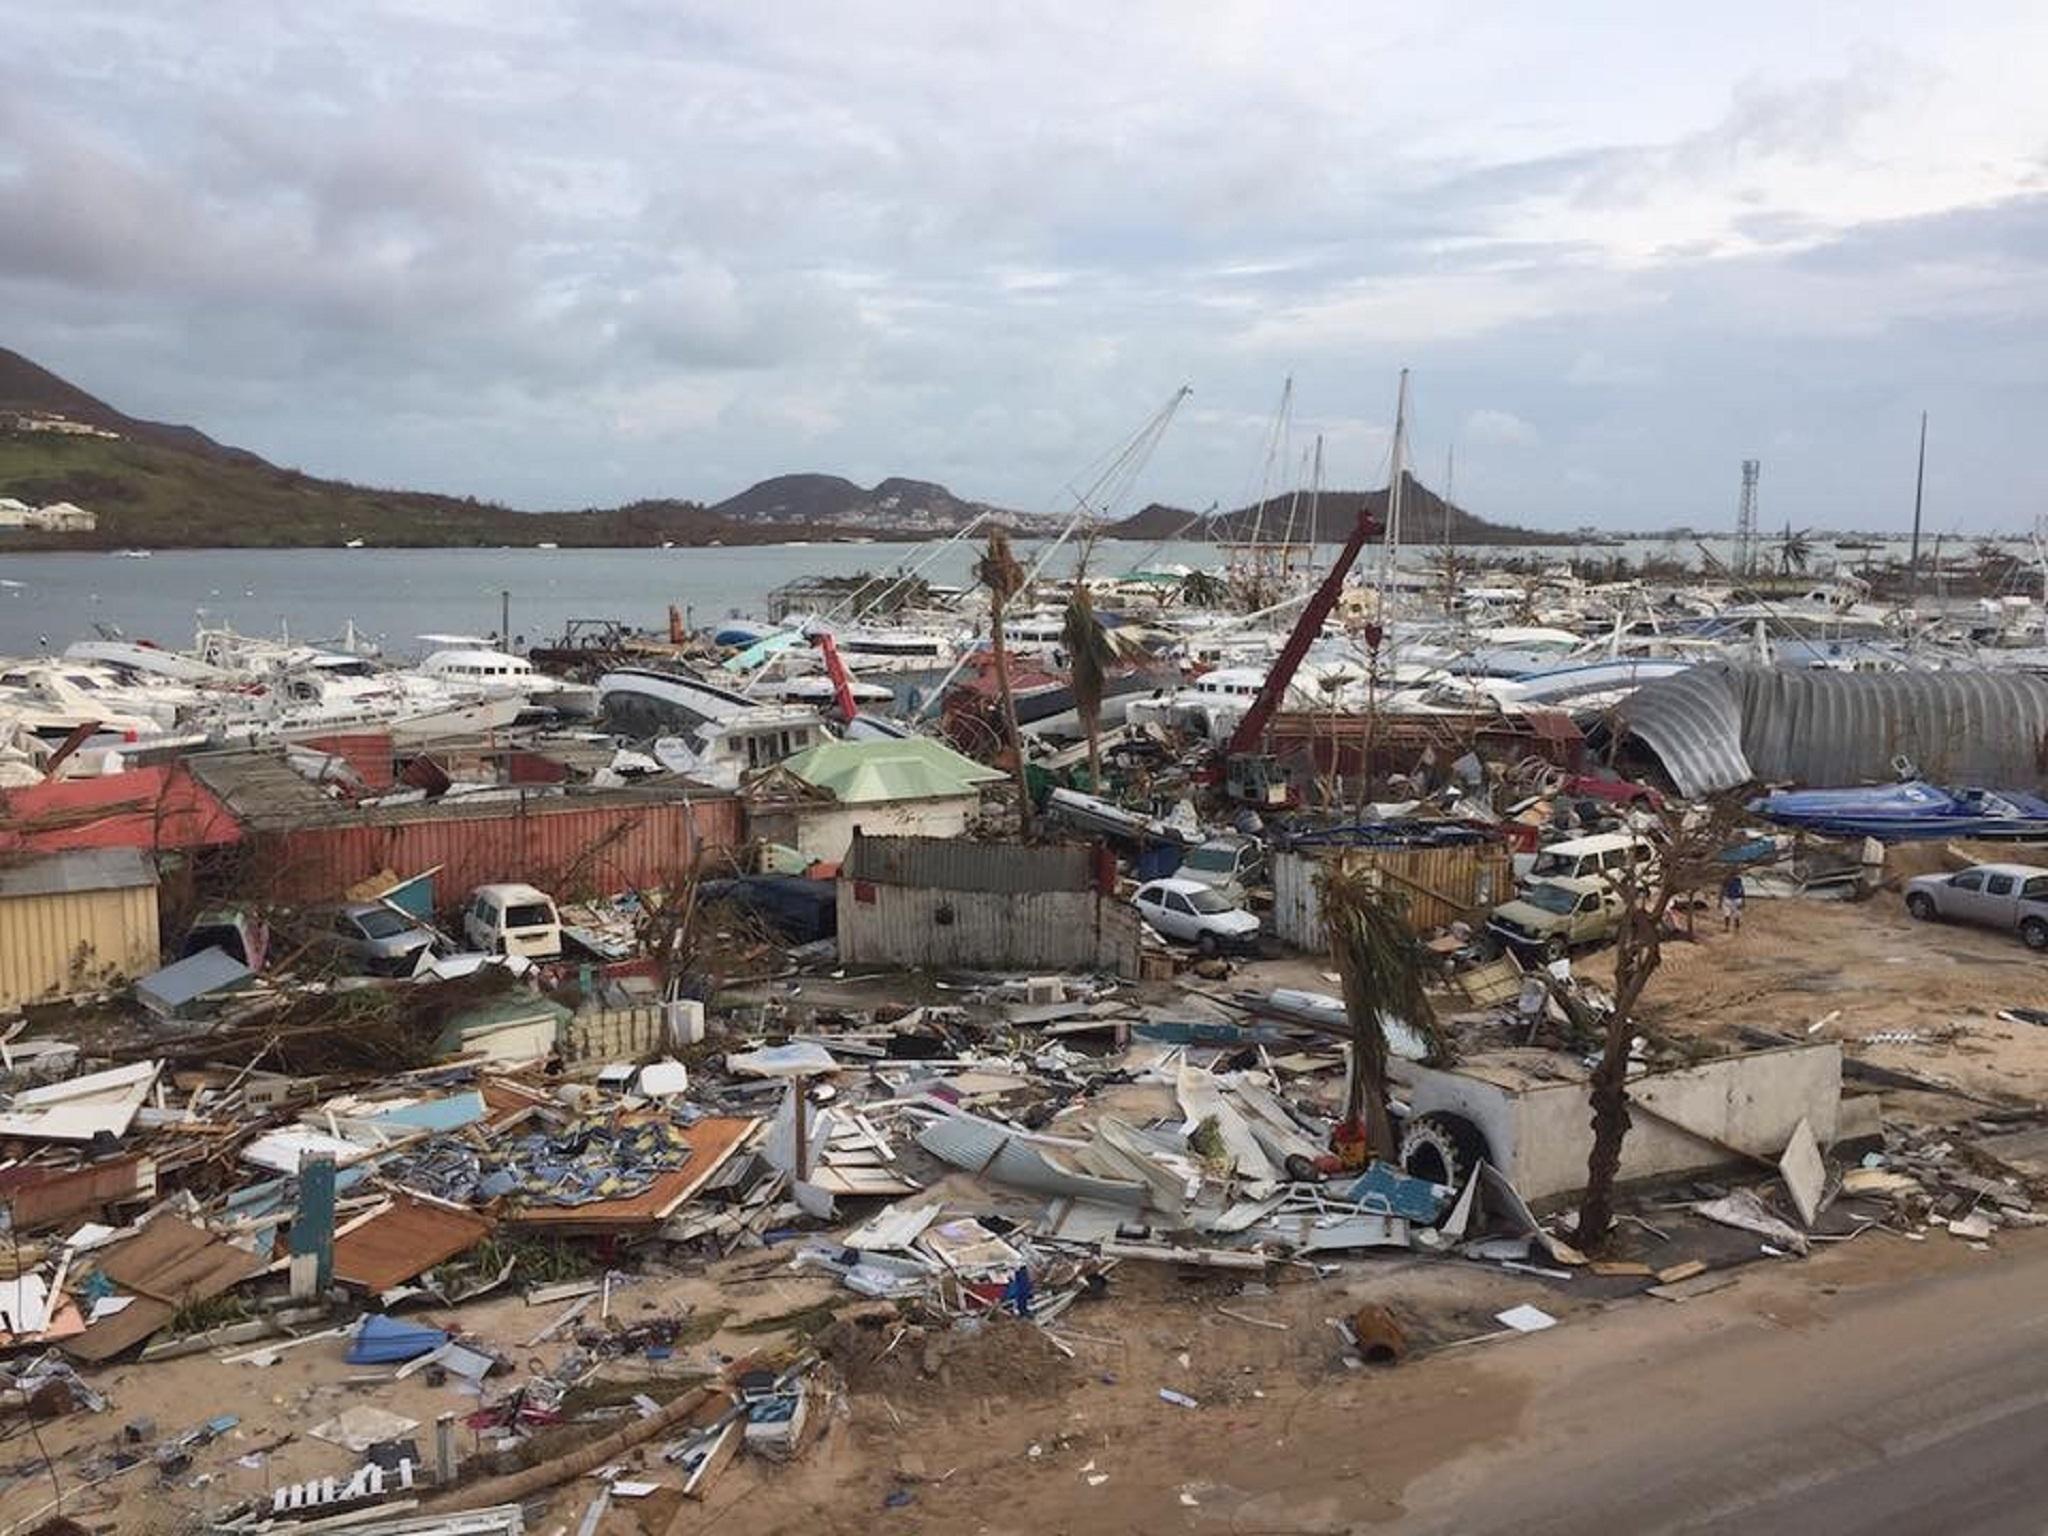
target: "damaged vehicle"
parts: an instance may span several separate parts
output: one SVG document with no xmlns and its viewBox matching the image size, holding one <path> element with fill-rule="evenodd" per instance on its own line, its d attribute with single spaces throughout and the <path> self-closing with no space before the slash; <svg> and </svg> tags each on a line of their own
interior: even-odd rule
<svg viewBox="0 0 2048 1536">
<path fill-rule="evenodd" d="M 1206 956 L 1226 952 L 1251 954 L 1257 951 L 1261 927 L 1259 919 L 1213 887 L 1192 879 L 1170 878 L 1152 881 L 1138 888 L 1133 899 L 1138 912 L 1161 936 L 1193 945 Z"/>
<path fill-rule="evenodd" d="M 1572 950 L 1608 940 L 1619 927 L 1624 908 L 1623 899 L 1606 879 L 1595 877 L 1566 877 L 1531 881 L 1517 898 L 1495 908 L 1487 929 L 1501 943 L 1520 952 L 1540 954 L 1545 959 L 1560 959 Z"/>
</svg>

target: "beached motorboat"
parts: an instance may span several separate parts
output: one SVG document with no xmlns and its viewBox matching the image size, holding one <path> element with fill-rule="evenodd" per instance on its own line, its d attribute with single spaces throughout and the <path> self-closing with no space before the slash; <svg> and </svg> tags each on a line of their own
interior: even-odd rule
<svg viewBox="0 0 2048 1536">
<path fill-rule="evenodd" d="M 1948 789 L 1915 779 L 1891 785 L 1786 791 L 1753 800 L 1750 810 L 1774 822 L 1836 836 L 1869 837 L 1884 841 L 1966 838 L 2006 840 L 2032 840 L 2048 837 L 2048 800 L 2030 793 L 1979 788 Z"/>
</svg>

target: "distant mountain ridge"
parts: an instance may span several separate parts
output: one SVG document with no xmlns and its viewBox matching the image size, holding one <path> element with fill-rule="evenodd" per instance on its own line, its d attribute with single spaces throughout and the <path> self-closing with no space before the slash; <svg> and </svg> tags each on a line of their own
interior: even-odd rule
<svg viewBox="0 0 2048 1536">
<path fill-rule="evenodd" d="M 939 484 L 899 477 L 887 478 L 868 490 L 841 476 L 809 473 L 774 476 L 707 508 L 712 513 L 739 523 L 764 523 L 861 528 L 915 529 L 938 533 L 952 533 L 982 514 L 994 514 L 1014 521 L 1017 516 L 988 504 L 966 501 Z"/>
<path fill-rule="evenodd" d="M 225 460 L 261 465 L 265 462 L 252 452 L 223 445 L 195 427 L 162 423 L 128 416 L 13 350 L 0 347 L 0 421 L 17 416 L 52 416 L 109 430 L 129 439 Z"/>
<path fill-rule="evenodd" d="M 1363 507 L 1384 530 L 1389 496 L 1388 487 L 1373 490 L 1288 494 L 1232 511 L 1207 515 L 1157 502 L 1104 530 L 1106 536 L 1131 540 L 1158 541 L 1177 538 L 1233 542 L 1263 541 L 1342 542 L 1350 536 Z M 1447 542 L 1468 546 L 1565 545 L 1575 542 L 1573 535 L 1491 523 L 1449 502 L 1409 474 L 1404 476 L 1401 540 L 1406 546 L 1436 546 Z"/>
<path fill-rule="evenodd" d="M 867 489 L 842 476 L 812 472 L 773 476 L 711 505 L 675 497 L 569 511 L 525 512 L 472 497 L 372 488 L 312 476 L 217 441 L 196 428 L 133 418 L 18 353 L 0 347 L 0 495 L 39 505 L 70 500 L 99 514 L 94 535 L 7 532 L 4 547 L 193 547 L 381 545 L 424 547 L 552 544 L 587 547 L 776 543 L 788 539 L 923 539 L 956 533 L 979 517 L 1024 533 L 1048 532 L 1065 521 L 1059 516 L 1021 513 L 965 498 L 934 482 L 892 476 Z M 1259 520 L 1255 507 L 1211 519 L 1158 504 L 1100 530 L 1104 537 L 1152 541 L 1176 536 L 1243 539 Z M 1385 491 L 1322 493 L 1314 537 L 1340 540 L 1349 533 L 1360 503 L 1383 507 Z M 1453 508 L 1454 530 L 1464 543 L 1562 543 L 1568 538 L 1494 526 Z M 1407 515 L 1410 543 L 1438 540 L 1443 503 L 1412 480 Z M 1267 502 L 1263 538 L 1280 538 L 1290 497 Z M 1296 504 L 1297 537 L 1310 537 L 1305 496 Z M 52 423 L 73 423 L 95 431 L 72 433 Z"/>
</svg>

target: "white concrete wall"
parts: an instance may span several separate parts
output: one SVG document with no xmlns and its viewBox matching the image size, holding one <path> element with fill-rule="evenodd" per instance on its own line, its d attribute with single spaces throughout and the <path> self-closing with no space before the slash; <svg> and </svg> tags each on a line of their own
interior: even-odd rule
<svg viewBox="0 0 2048 1536">
<path fill-rule="evenodd" d="M 924 836 L 955 838 L 963 835 L 981 803 L 978 794 L 856 805 L 774 803 L 750 810 L 749 836 L 792 846 L 814 861 L 843 862 L 850 851 L 856 826 L 869 836 Z"/>
<path fill-rule="evenodd" d="M 1631 1127 L 1624 1144 L 1621 1177 L 1625 1182 L 1701 1170 L 1740 1161 L 1740 1152 L 1775 1161 L 1804 1117 L 1824 1148 L 1837 1139 L 1841 1097 L 1841 1051 L 1837 1044 L 1815 1044 L 1727 1057 L 1630 1081 Z M 1583 1189 L 1592 1136 L 1589 1090 L 1583 1080 L 1508 1089 L 1469 1074 L 1395 1061 L 1392 1073 L 1415 1111 L 1448 1110 L 1472 1120 L 1488 1138 L 1496 1163 L 1528 1201 L 1567 1194 Z"/>
</svg>

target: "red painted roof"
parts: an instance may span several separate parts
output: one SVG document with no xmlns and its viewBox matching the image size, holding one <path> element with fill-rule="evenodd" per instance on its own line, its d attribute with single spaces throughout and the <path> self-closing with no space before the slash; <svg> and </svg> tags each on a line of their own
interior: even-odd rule
<svg viewBox="0 0 2048 1536">
<path fill-rule="evenodd" d="M 115 775 L 68 779 L 0 792 L 0 851 L 47 853 L 84 848 L 132 847 L 146 851 L 188 849 L 240 841 L 243 830 L 224 805 L 180 763 L 137 768 Z"/>
</svg>

